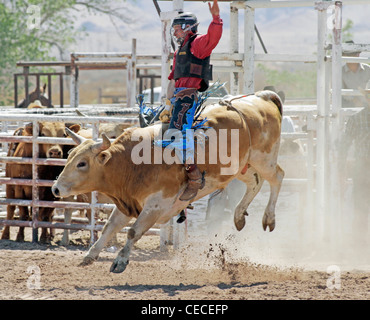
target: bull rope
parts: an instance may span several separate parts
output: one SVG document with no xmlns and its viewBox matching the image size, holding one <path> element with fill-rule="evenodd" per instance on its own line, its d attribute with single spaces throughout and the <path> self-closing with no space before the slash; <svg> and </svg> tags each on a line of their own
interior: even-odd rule
<svg viewBox="0 0 370 320">
<path fill-rule="evenodd" d="M 235 107 L 233 106 L 231 102 L 248 96 L 252 95 L 254 94 L 250 94 L 246 95 L 243 95 L 237 96 L 233 98 L 228 100 L 224 99 L 222 99 L 219 101 L 219 105 L 226 106 L 228 111 L 230 109 L 238 113 L 244 121 L 248 131 L 249 137 L 249 141 L 250 145 L 249 147 L 247 160 L 246 167 L 249 163 L 249 162 L 251 151 L 252 144 L 251 139 L 251 133 L 248 125 L 246 116 L 239 110 Z M 242 173 L 244 172 L 245 173 L 243 168 Z"/>
</svg>

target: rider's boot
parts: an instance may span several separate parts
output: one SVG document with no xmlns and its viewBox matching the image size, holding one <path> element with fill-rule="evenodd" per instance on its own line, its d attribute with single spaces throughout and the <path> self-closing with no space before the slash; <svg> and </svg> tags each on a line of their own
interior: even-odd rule
<svg viewBox="0 0 370 320">
<path fill-rule="evenodd" d="M 205 172 L 202 174 L 196 164 L 190 164 L 192 165 L 187 165 L 185 169 L 188 177 L 188 184 L 185 190 L 179 199 L 182 201 L 188 201 L 194 198 L 197 194 L 199 189 L 203 189 L 205 182 L 204 176 Z"/>
</svg>

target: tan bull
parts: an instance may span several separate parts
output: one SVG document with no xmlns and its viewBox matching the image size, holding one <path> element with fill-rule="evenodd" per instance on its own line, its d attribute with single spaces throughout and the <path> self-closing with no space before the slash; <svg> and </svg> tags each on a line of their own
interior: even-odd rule
<svg viewBox="0 0 370 320">
<path fill-rule="evenodd" d="M 165 223 L 186 207 L 188 202 L 178 200 L 186 186 L 186 175 L 183 165 L 162 163 L 153 165 L 158 147 L 150 148 L 152 164 L 135 164 L 132 158 L 139 144 L 145 143 L 145 137 L 149 136 L 153 140 L 163 128 L 162 123 L 145 128 L 134 128 L 128 129 L 112 143 L 103 134 L 103 141 L 98 143 L 81 137 L 72 132 L 68 133 L 79 145 L 70 154 L 65 168 L 52 188 L 54 195 L 61 197 L 89 192 L 94 190 L 107 194 L 117 206 L 108 220 L 99 239 L 90 249 L 83 261 L 84 265 L 93 262 L 112 236 L 126 225 L 133 217 L 138 218 L 128 232 L 126 245 L 119 253 L 111 267 L 111 272 L 118 273 L 124 271 L 129 261 L 129 256 L 133 245 L 156 223 Z M 231 163 L 237 163 L 237 167 L 228 174 L 222 174 L 222 169 L 227 169 L 228 165 L 222 164 L 222 161 L 211 162 L 210 148 L 215 147 L 208 138 L 205 143 L 205 164 L 198 164 L 201 171 L 205 171 L 205 185 L 193 202 L 216 190 L 224 188 L 235 177 L 247 185 L 247 191 L 235 209 L 234 222 L 237 229 L 241 230 L 245 224 L 245 214 L 249 205 L 259 191 L 265 179 L 270 183 L 270 197 L 262 221 L 263 228 L 275 229 L 275 208 L 284 173 L 277 163 L 277 158 L 279 149 L 282 111 L 281 100 L 276 94 L 270 91 L 262 91 L 227 103 L 207 106 L 201 116 L 208 119 L 206 125 L 220 135 L 223 128 L 227 133 L 227 145 L 219 146 L 219 151 L 227 152 Z M 238 145 L 231 145 L 232 129 L 238 132 Z M 137 139 L 140 135 L 144 139 Z M 220 155 L 217 159 L 222 160 Z"/>
</svg>

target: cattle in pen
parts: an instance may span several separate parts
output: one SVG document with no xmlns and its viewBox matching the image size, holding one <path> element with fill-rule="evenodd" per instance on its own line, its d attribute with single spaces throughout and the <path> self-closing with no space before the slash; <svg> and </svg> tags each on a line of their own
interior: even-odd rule
<svg viewBox="0 0 370 320">
<path fill-rule="evenodd" d="M 66 137 L 65 124 L 60 122 L 41 122 L 39 125 L 39 137 Z M 7 163 L 6 168 L 6 177 L 24 179 L 32 179 L 32 164 Z M 32 186 L 19 184 L 15 185 L 8 184 L 6 187 L 6 195 L 7 199 L 21 199 L 32 200 Z M 63 157 L 63 146 L 56 144 L 39 144 L 39 158 L 55 158 L 59 159 Z M 31 143 L 21 142 L 15 144 L 15 148 L 10 148 L 8 152 L 8 156 L 25 158 L 29 158 L 33 155 Z M 37 170 L 39 179 L 48 180 L 55 180 L 58 174 L 62 171 L 62 167 L 58 166 L 43 165 L 39 165 Z M 53 208 L 41 207 L 39 210 L 38 220 L 51 222 Z M 39 187 L 39 199 L 50 201 L 55 200 L 50 187 Z M 23 128 L 17 129 L 16 133 L 26 136 L 32 136 L 33 128 L 33 124 L 28 124 Z M 20 220 L 28 220 L 30 217 L 28 206 L 18 206 Z M 7 205 L 7 220 L 13 220 L 16 205 Z M 46 228 L 43 227 L 40 242 L 48 242 L 51 238 Z M 20 227 L 16 239 L 18 241 L 24 241 L 24 227 Z M 2 239 L 9 239 L 10 235 L 9 225 L 3 229 Z M 70 130 L 78 131 L 80 127 L 79 125 L 71 125 Z"/>
<path fill-rule="evenodd" d="M 149 137 L 149 147 L 164 127 L 162 123 L 144 128 L 134 128 L 128 129 L 112 143 L 103 134 L 103 141 L 97 142 L 83 138 L 69 131 L 72 138 L 79 144 L 69 155 L 66 166 L 52 188 L 55 196 L 62 197 L 89 192 L 95 190 L 107 195 L 116 203 L 116 208 L 110 216 L 98 241 L 92 246 L 84 259 L 83 263 L 87 264 L 94 261 L 111 237 L 128 224 L 133 217 L 137 219 L 128 232 L 126 245 L 118 254 L 111 267 L 111 272 L 119 273 L 125 270 L 128 264 L 131 250 L 135 242 L 156 223 L 163 224 L 189 205 L 189 201 L 180 201 L 179 197 L 186 187 L 186 174 L 182 164 L 164 162 L 159 164 L 135 163 L 132 156 L 139 143 L 145 143 L 145 137 Z M 282 105 L 280 98 L 272 91 L 262 91 L 251 95 L 233 98 L 218 104 L 208 106 L 203 110 L 202 117 L 207 120 L 206 125 L 220 136 L 222 128 L 227 132 L 227 144 L 222 151 L 227 153 L 231 159 L 227 166 L 220 161 L 210 162 L 211 139 L 204 139 L 205 162 L 198 165 L 201 171 L 206 171 L 204 188 L 200 190 L 193 202 L 218 189 L 223 189 L 235 178 L 245 183 L 247 187 L 246 192 L 234 211 L 234 223 L 238 231 L 244 228 L 246 210 L 260 189 L 264 180 L 270 183 L 270 197 L 262 219 L 263 228 L 273 231 L 275 227 L 275 208 L 284 173 L 277 162 L 280 140 Z M 231 129 L 237 130 L 239 144 L 232 145 Z M 156 148 L 150 147 L 151 159 L 154 159 Z M 231 169 L 232 160 L 236 160 L 237 166 L 231 170 L 222 170 L 226 168 Z"/>
</svg>

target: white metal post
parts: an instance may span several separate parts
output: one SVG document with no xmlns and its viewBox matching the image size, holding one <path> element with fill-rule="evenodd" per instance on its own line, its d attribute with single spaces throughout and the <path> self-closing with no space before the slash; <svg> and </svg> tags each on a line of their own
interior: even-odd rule
<svg viewBox="0 0 370 320">
<path fill-rule="evenodd" d="M 162 29 L 162 44 L 161 67 L 161 97 L 165 97 L 168 85 L 168 78 L 170 67 L 170 63 L 169 59 L 171 50 L 171 36 L 170 34 L 171 20 L 178 12 L 161 12 Z"/>
<path fill-rule="evenodd" d="M 172 20 L 174 18 L 177 16 L 179 11 L 183 11 L 183 0 L 173 0 L 173 11 L 167 12 L 161 12 L 162 30 L 162 52 L 161 59 L 162 57 L 161 78 L 161 96 L 162 98 L 166 96 L 167 89 L 168 85 L 168 77 L 170 69 L 171 38 L 170 31 Z M 173 225 L 176 224 L 173 217 L 167 224 L 161 226 L 160 235 L 160 251 L 167 251 L 168 244 L 172 242 L 171 239 L 173 235 Z M 176 243 L 177 247 L 179 244 L 177 241 Z"/>
<path fill-rule="evenodd" d="M 335 1 L 335 9 L 333 32 L 332 60 L 333 69 L 332 70 L 332 115 L 335 121 L 339 124 L 340 116 L 340 112 L 342 105 L 342 98 L 341 94 L 342 84 L 342 34 L 341 30 L 342 26 L 342 1 Z"/>
<path fill-rule="evenodd" d="M 183 11 L 183 0 L 173 0 L 173 11 L 161 12 L 160 16 L 162 23 L 162 46 L 161 63 L 162 67 L 161 68 L 162 72 L 161 73 L 161 96 L 162 98 L 166 96 L 167 89 L 168 85 L 168 77 L 170 69 L 170 64 L 171 42 L 171 38 L 170 31 L 172 19 L 177 16 L 179 11 Z"/>
<path fill-rule="evenodd" d="M 184 3 L 183 5 L 184 0 L 173 0 L 173 11 L 180 12 L 178 11 L 183 11 L 183 9 Z"/>
<path fill-rule="evenodd" d="M 32 234 L 32 242 L 37 244 L 38 240 L 38 229 L 36 226 L 38 221 L 39 215 L 39 207 L 35 205 L 35 201 L 39 201 L 39 189 L 36 183 L 38 179 L 38 167 L 35 160 L 39 157 L 39 146 L 36 140 L 39 135 L 39 126 L 37 120 L 32 122 L 33 127 L 32 134 L 33 132 L 32 143 L 32 199 L 32 223 L 33 227 Z"/>
<path fill-rule="evenodd" d="M 135 106 L 136 88 L 136 39 L 132 39 L 132 46 L 131 57 L 128 59 L 127 64 L 127 107 L 131 108 Z"/>
<path fill-rule="evenodd" d="M 247 6 L 244 10 L 244 75 L 243 94 L 249 94 L 254 92 L 254 47 L 255 49 L 254 42 L 254 26 L 255 14 L 254 9 Z"/>
<path fill-rule="evenodd" d="M 79 92 L 78 88 L 79 84 L 78 83 L 79 71 L 77 66 L 72 62 L 72 65 L 70 79 L 70 107 L 74 108 L 78 107 L 79 103 Z M 73 58 L 73 60 L 71 59 L 73 61 L 75 60 Z"/>
<path fill-rule="evenodd" d="M 231 3 L 230 6 L 230 52 L 231 54 L 240 52 L 239 51 L 239 39 L 238 34 L 239 36 L 238 27 L 239 29 L 238 14 L 238 8 Z M 233 95 L 237 95 L 239 90 L 239 73 L 237 72 L 230 72 L 230 94 Z M 236 65 L 235 61 L 233 65 Z"/>
<path fill-rule="evenodd" d="M 331 134 L 332 138 L 331 143 L 331 178 L 330 184 L 331 190 L 330 205 L 331 203 L 330 220 L 329 224 L 332 229 L 332 234 L 336 239 L 339 231 L 340 232 L 339 228 L 341 225 L 341 202 L 339 178 L 338 152 L 337 148 L 340 135 L 341 117 L 342 97 L 341 93 L 342 87 L 342 21 L 342 1 L 336 1 L 334 7 L 334 23 L 333 27 L 332 64 L 332 130 Z M 338 245 L 337 241 L 335 240 L 335 244 Z"/>
<path fill-rule="evenodd" d="M 96 206 L 95 206 L 98 201 L 97 200 L 97 191 L 93 191 L 91 194 L 91 202 L 92 206 L 91 211 L 91 219 L 90 224 L 91 228 L 90 233 L 90 245 L 93 245 L 97 240 L 98 236 L 96 230 L 95 232 L 95 227 L 97 215 L 98 210 Z M 99 133 L 99 123 L 95 123 L 93 124 L 92 125 L 92 139 L 96 141 L 98 139 Z"/>
<path fill-rule="evenodd" d="M 326 85 L 327 81 L 325 63 L 326 52 L 325 47 L 327 36 L 327 9 L 330 3 L 321 1 L 317 3 L 316 8 L 318 11 L 318 25 L 317 34 L 318 38 L 317 49 L 317 115 L 316 130 L 317 134 L 316 173 L 316 204 L 315 213 L 313 218 L 315 222 L 315 230 L 318 235 L 319 240 L 323 234 L 323 220 L 327 211 L 328 195 L 328 191 L 326 187 L 328 180 L 327 181 L 328 169 L 328 155 L 327 151 L 329 146 L 328 139 L 328 129 L 329 109 L 328 102 L 325 98 L 327 94 L 326 89 Z"/>
</svg>

